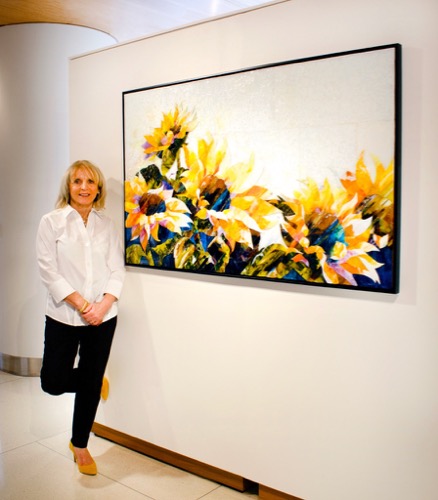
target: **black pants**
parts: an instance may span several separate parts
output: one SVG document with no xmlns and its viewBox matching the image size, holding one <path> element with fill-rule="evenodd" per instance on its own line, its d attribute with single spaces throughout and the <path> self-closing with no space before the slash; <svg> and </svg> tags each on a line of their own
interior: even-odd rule
<svg viewBox="0 0 438 500">
<path fill-rule="evenodd" d="M 75 447 L 86 448 L 99 403 L 103 377 L 108 360 L 117 320 L 116 316 L 98 326 L 71 326 L 46 317 L 44 352 L 41 373 L 41 386 L 44 391 L 52 395 L 59 395 L 67 392 L 76 393 L 75 399 L 71 442 Z M 76 369 L 74 365 L 78 353 L 80 358 Z"/>
</svg>

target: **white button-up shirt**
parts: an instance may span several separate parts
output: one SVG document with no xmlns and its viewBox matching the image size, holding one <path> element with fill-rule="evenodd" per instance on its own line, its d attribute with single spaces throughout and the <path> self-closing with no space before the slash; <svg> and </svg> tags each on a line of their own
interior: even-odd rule
<svg viewBox="0 0 438 500">
<path fill-rule="evenodd" d="M 38 229 L 36 247 L 38 264 L 42 281 L 48 290 L 46 313 L 49 317 L 66 324 L 77 326 L 82 326 L 87 324 L 75 308 L 64 302 L 65 298 L 76 290 L 90 303 L 101 301 L 104 294 L 108 293 L 119 299 L 125 274 L 123 251 L 120 239 L 112 221 L 101 212 L 92 209 L 88 218 L 87 226 L 85 226 L 79 213 L 69 205 L 63 208 L 55 210 L 43 216 Z M 104 318 L 104 322 L 117 315 L 117 302 L 116 300 Z"/>
</svg>

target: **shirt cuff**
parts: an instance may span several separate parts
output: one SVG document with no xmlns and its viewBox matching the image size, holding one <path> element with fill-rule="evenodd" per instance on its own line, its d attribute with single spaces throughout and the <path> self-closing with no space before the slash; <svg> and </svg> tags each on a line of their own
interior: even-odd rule
<svg viewBox="0 0 438 500">
<path fill-rule="evenodd" d="M 55 282 L 51 283 L 49 287 L 49 291 L 52 296 L 57 303 L 61 302 L 69 295 L 75 292 L 75 291 L 69 283 L 63 279 L 62 279 Z"/>
<path fill-rule="evenodd" d="M 114 279 L 111 279 L 107 284 L 105 288 L 104 294 L 110 294 L 119 299 L 120 297 L 123 285 L 124 284 L 119 281 Z"/>
</svg>

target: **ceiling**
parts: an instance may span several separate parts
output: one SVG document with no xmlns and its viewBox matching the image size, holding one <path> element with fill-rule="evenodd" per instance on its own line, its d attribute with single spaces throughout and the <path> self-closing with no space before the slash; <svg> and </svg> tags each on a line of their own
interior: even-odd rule
<svg viewBox="0 0 438 500">
<path fill-rule="evenodd" d="M 262 5 L 275 3 L 279 1 L 253 0 L 0 0 L 0 26 L 27 23 L 53 23 L 77 25 L 97 29 L 113 36 L 118 44 L 138 38 L 145 37 L 160 32 L 170 30 L 185 25 L 207 20 L 213 17 L 222 16 Z"/>
</svg>

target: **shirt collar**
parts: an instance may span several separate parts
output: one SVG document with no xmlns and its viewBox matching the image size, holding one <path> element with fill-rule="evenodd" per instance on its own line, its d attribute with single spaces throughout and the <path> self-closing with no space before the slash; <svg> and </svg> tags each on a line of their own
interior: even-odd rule
<svg viewBox="0 0 438 500">
<path fill-rule="evenodd" d="M 66 206 L 61 209 L 62 213 L 64 214 L 65 218 L 68 218 L 73 213 L 79 214 L 71 205 L 67 204 Z M 94 213 L 100 218 L 102 218 L 103 214 L 102 211 L 97 210 L 94 208 L 92 208 L 89 214 Z"/>
</svg>

